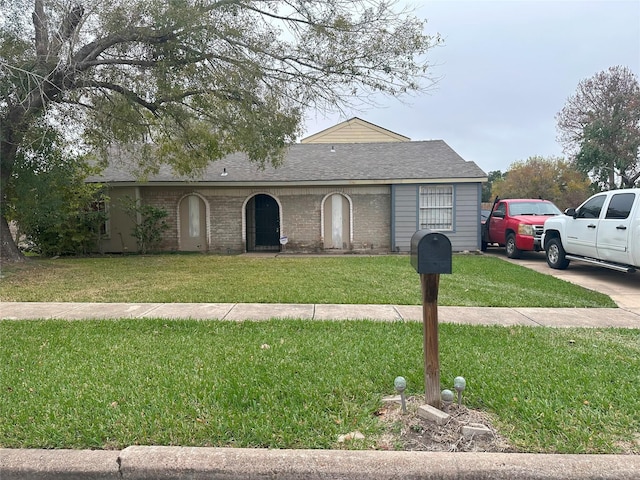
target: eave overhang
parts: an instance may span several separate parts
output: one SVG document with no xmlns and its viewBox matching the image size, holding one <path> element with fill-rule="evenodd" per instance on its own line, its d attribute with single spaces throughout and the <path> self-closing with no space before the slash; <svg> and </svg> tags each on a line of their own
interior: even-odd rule
<svg viewBox="0 0 640 480">
<path fill-rule="evenodd" d="M 106 180 L 87 182 L 90 183 L 101 183 L 109 185 L 111 187 L 130 187 L 134 186 L 157 187 L 176 187 L 193 186 L 210 188 L 247 187 L 252 188 L 259 187 L 263 188 L 270 187 L 285 187 L 336 186 L 355 186 L 420 184 L 483 183 L 488 181 L 487 177 L 466 178 L 443 177 L 438 178 L 394 179 L 364 180 L 331 180 L 299 181 L 295 182 L 287 181 L 235 181 L 231 180 L 219 181 L 189 181 L 185 180 L 179 181 L 112 181 Z"/>
</svg>

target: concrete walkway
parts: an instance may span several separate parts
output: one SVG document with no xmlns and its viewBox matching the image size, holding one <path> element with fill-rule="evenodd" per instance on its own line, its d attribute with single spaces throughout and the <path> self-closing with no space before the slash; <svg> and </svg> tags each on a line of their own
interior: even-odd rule
<svg viewBox="0 0 640 480">
<path fill-rule="evenodd" d="M 171 303 L 49 303 L 23 302 L 0 302 L 0 319 L 72 319 L 149 318 L 219 320 L 233 321 L 256 320 L 266 320 L 272 318 L 296 318 L 310 320 L 344 320 L 367 319 L 383 321 L 422 321 L 422 306 L 390 305 L 297 304 Z M 516 325 L 558 327 L 605 327 L 640 328 L 640 308 L 631 309 L 617 308 L 513 308 L 491 307 L 451 307 L 439 306 L 438 311 L 439 321 L 445 323 L 460 323 L 480 325 L 498 325 L 509 326 Z"/>
</svg>

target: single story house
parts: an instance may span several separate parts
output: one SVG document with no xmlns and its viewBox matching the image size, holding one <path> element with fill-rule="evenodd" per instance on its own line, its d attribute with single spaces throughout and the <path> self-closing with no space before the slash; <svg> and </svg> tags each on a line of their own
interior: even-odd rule
<svg viewBox="0 0 640 480">
<path fill-rule="evenodd" d="M 161 243 L 161 250 L 230 253 L 262 251 L 313 252 L 409 252 L 411 235 L 417 230 L 427 228 L 444 233 L 451 240 L 453 251 L 478 250 L 480 245 L 481 187 L 487 176 L 475 163 L 464 160 L 442 140 L 416 141 L 354 117 L 289 147 L 282 166 L 260 169 L 242 154 L 234 154 L 212 163 L 199 178 L 189 180 L 177 176 L 166 166 L 142 183 L 116 161 L 99 176 L 87 180 L 104 183 L 109 190 L 108 218 L 101 247 L 104 252 L 136 251 L 136 242 L 132 234 L 133 222 L 118 205 L 121 198 L 128 197 L 167 210 L 169 227 Z"/>
</svg>

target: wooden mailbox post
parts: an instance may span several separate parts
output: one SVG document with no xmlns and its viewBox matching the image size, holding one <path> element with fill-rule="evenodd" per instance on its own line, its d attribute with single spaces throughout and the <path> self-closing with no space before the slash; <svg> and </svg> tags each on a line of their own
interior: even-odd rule
<svg viewBox="0 0 640 480">
<path fill-rule="evenodd" d="M 420 275 L 423 305 L 425 399 L 426 403 L 440 409 L 440 375 L 438 337 L 438 317 L 437 308 L 440 273 L 452 274 L 452 250 L 450 240 L 443 234 L 425 229 L 415 232 L 411 239 L 411 264 Z"/>
</svg>

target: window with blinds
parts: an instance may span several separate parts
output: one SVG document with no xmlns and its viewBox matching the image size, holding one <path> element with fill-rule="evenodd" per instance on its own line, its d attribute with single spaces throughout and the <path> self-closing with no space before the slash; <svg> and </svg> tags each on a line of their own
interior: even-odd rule
<svg viewBox="0 0 640 480">
<path fill-rule="evenodd" d="M 440 185 L 436 186 L 420 186 L 420 211 L 419 215 L 420 229 L 441 230 L 453 230 L 453 186 Z"/>
</svg>

